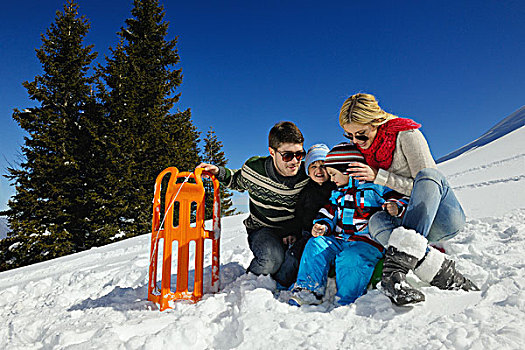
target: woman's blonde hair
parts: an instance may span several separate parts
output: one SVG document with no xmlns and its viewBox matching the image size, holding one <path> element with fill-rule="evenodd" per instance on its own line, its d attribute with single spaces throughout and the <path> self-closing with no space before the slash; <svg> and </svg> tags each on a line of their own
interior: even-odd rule
<svg viewBox="0 0 525 350">
<path fill-rule="evenodd" d="M 379 105 L 374 95 L 362 93 L 358 93 L 347 98 L 340 109 L 339 120 L 340 125 L 343 126 L 348 123 L 369 124 L 376 126 L 383 124 L 392 119 L 396 118 L 398 117 L 383 110 Z"/>
</svg>

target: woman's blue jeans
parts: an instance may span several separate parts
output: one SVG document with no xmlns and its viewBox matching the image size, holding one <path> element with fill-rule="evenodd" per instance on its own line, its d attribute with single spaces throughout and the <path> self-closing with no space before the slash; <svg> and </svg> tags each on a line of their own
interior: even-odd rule
<svg viewBox="0 0 525 350">
<path fill-rule="evenodd" d="M 436 242 L 452 238 L 463 228 L 466 220 L 464 212 L 452 189 L 445 177 L 440 171 L 430 168 L 425 168 L 418 173 L 415 179 L 409 203 L 403 218 L 392 217 L 388 213 L 383 211 L 375 213 L 369 220 L 369 232 L 376 241 L 386 247 L 392 231 L 399 226 L 414 230 L 427 238 L 429 242 Z"/>
</svg>

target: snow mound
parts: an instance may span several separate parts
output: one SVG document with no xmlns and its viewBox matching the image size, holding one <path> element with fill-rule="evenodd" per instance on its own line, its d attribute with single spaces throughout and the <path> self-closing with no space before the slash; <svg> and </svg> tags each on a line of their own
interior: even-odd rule
<svg viewBox="0 0 525 350">
<path fill-rule="evenodd" d="M 197 304 L 176 302 L 173 309 L 160 312 L 155 304 L 147 301 L 147 281 L 150 235 L 145 235 L 88 251 L 6 272 L 0 274 L 0 348 L 19 349 L 154 349 L 165 348 L 188 349 L 264 349 L 271 348 L 340 349 L 349 348 L 372 349 L 439 349 L 443 348 L 466 349 L 520 349 L 522 345 L 525 308 L 523 254 L 525 247 L 525 210 L 518 209 L 502 217 L 469 220 L 465 230 L 444 246 L 459 267 L 481 287 L 481 292 L 442 291 L 424 284 L 413 275 L 409 276 L 415 284 L 419 284 L 428 299 L 424 304 L 406 308 L 395 308 L 379 290 L 372 290 L 348 307 L 337 307 L 329 300 L 318 306 L 298 308 L 288 305 L 275 289 L 275 282 L 269 277 L 251 275 L 244 272 L 251 258 L 242 223 L 243 215 L 225 218 L 223 222 L 220 293 L 207 295 Z"/>
</svg>

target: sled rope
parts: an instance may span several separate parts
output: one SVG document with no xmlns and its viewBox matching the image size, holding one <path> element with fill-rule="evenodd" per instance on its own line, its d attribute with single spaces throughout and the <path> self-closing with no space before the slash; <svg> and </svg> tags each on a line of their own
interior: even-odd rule
<svg viewBox="0 0 525 350">
<path fill-rule="evenodd" d="M 173 198 L 168 207 L 165 211 L 163 219 L 161 223 L 160 224 L 155 237 L 155 242 L 157 242 L 158 235 L 160 231 L 163 226 L 168 212 L 175 201 L 183 186 L 188 181 L 190 177 L 193 173 L 189 173 L 184 179 L 184 180 L 179 188 L 179 189 Z M 156 243 L 153 251 L 150 257 L 150 267 L 153 261 L 153 257 L 155 256 L 158 244 L 157 245 Z"/>
</svg>

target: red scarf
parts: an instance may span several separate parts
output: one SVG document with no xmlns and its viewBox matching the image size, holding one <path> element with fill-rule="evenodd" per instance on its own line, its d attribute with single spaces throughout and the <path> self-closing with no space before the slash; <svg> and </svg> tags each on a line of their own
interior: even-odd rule
<svg viewBox="0 0 525 350">
<path fill-rule="evenodd" d="M 383 124 L 378 127 L 377 133 L 375 138 L 371 145 L 368 149 L 363 149 L 356 145 L 359 150 L 363 153 L 368 165 L 376 169 L 381 168 L 387 170 L 391 165 L 396 145 L 397 134 L 401 131 L 416 129 L 420 128 L 422 126 L 409 118 L 394 118 Z"/>
</svg>

